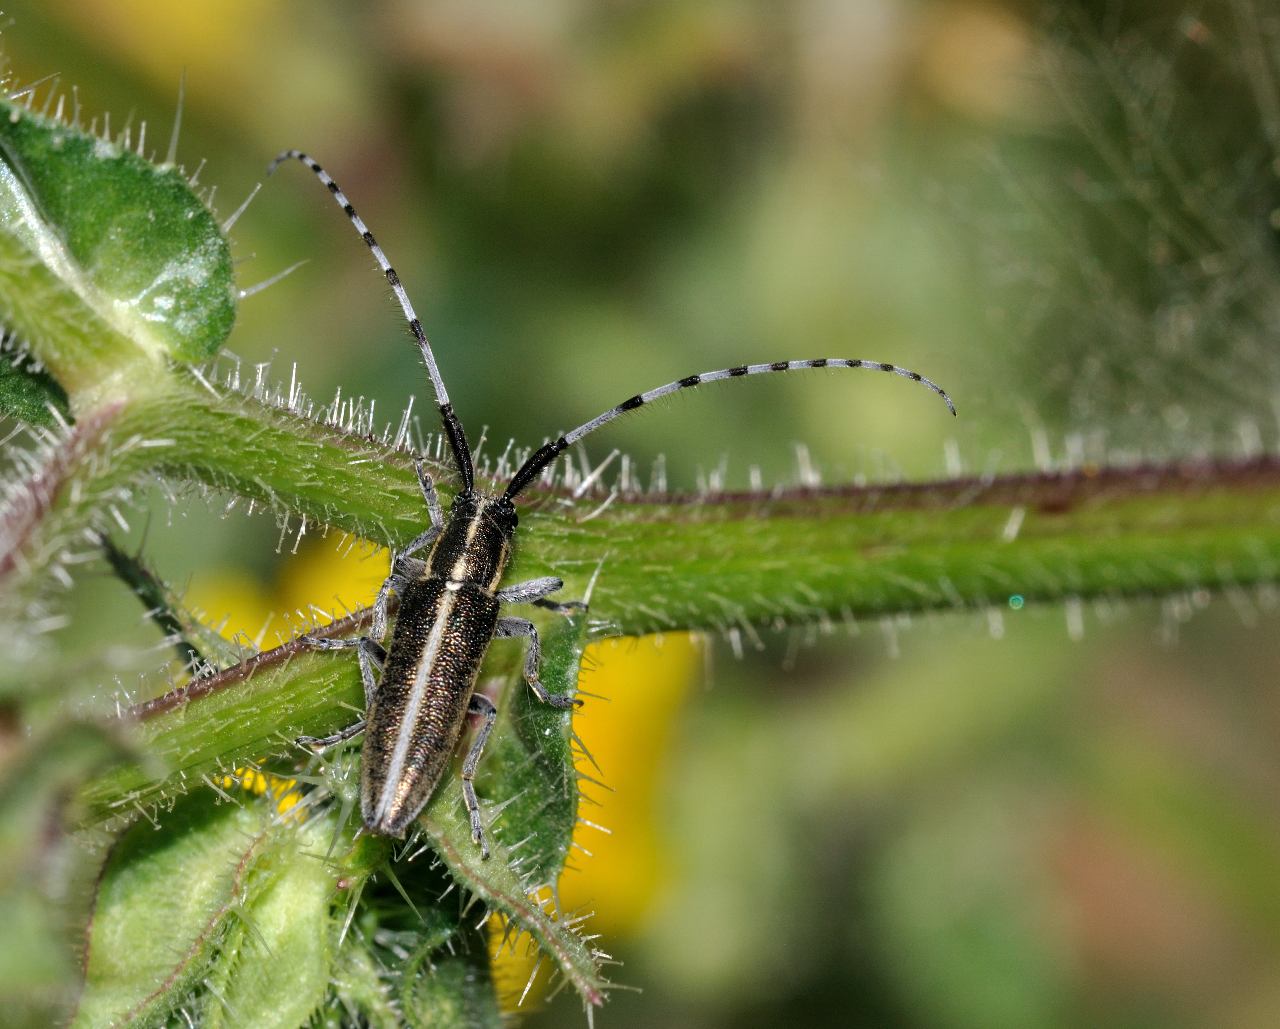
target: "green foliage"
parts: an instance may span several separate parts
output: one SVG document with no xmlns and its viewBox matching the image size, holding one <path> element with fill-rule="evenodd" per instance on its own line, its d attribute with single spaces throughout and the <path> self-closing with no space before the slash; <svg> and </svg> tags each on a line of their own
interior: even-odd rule
<svg viewBox="0 0 1280 1029">
<path fill-rule="evenodd" d="M 536 703 L 522 684 L 513 647 L 495 646 L 481 677 L 503 711 L 479 779 L 490 817 L 494 856 L 485 862 L 472 842 L 456 776 L 446 778 L 404 846 L 357 834 L 353 751 L 305 759 L 292 740 L 341 728 L 363 701 L 354 660 L 287 647 L 243 656 L 205 637 L 167 589 L 113 549 L 111 563 L 185 649 L 223 666 L 166 692 L 171 667 L 154 668 L 143 685 L 147 698 L 117 718 L 75 693 L 86 678 L 60 664 L 44 629 L 63 608 L 57 582 L 72 579 L 136 489 L 159 478 L 214 487 L 265 505 L 280 517 L 326 524 L 395 546 L 420 532 L 423 515 L 409 456 L 339 417 L 313 421 L 295 398 L 213 379 L 188 365 L 218 351 L 234 317 L 230 250 L 211 213 L 174 167 L 153 165 L 124 146 L 7 104 L 0 126 L 0 313 L 46 373 L 0 363 L 0 410 L 40 430 L 27 465 L 14 466 L 0 523 L 0 627 L 14 644 L 0 681 L 16 722 L 45 732 L 8 759 L 0 801 L 1 911 L 30 946 L 5 952 L 0 988 L 18 1018 L 38 1025 L 73 1008 L 75 1025 L 163 1024 L 184 1013 L 202 1024 L 296 1025 L 331 1018 L 374 1025 L 500 1025 L 483 919 L 502 921 L 509 945 L 530 941 L 589 1006 L 605 999 L 601 957 L 573 919 L 550 904 L 577 818 L 578 783 L 570 715 Z M 592 622 L 620 633 L 691 628 L 754 632 L 755 626 L 835 622 L 867 615 L 1272 582 L 1280 562 L 1280 467 L 1263 461 L 1106 469 L 870 489 L 811 489 L 728 496 L 576 495 L 565 481 L 533 491 L 514 575 L 560 574 L 571 597 L 590 594 Z M 556 694 L 573 694 L 589 629 L 584 615 L 544 620 L 544 685 Z M 1013 917 L 975 926 L 978 942 L 998 956 L 1021 949 L 1024 927 Z M 89 911 L 82 991 L 65 926 Z M 993 992 L 974 1004 L 1032 1016 L 1034 1002 Z M 911 886 L 888 875 L 881 902 L 910 908 Z M 91 901 L 75 890 L 87 865 L 100 875 Z M 864 759 L 843 753 L 828 762 L 834 777 Z M 268 795 L 250 799 L 236 782 L 261 778 Z M 368 623 L 360 614 L 324 631 L 353 633 Z M 91 711 L 91 722 L 70 721 L 73 698 Z M 48 404 L 75 420 L 66 429 L 49 416 Z"/>
<path fill-rule="evenodd" d="M 0 920 L 22 945 L 0 948 L 0 997 L 7 1025 L 41 1027 L 54 1022 L 78 991 L 73 947 L 80 928 L 81 905 L 102 855 L 92 838 L 72 838 L 70 829 L 82 815 L 71 799 L 83 783 L 113 764 L 135 756 L 126 751 L 116 733 L 95 725 L 69 720 L 22 743 L 6 739 L 4 775 L 0 783 Z"/>
<path fill-rule="evenodd" d="M 323 732 L 361 699 L 353 662 L 311 654 L 201 680 L 176 704 L 156 706 L 129 734 L 137 753 L 77 741 L 75 761 L 58 760 L 66 730 L 7 770 L 3 828 L 12 880 L 0 890 L 0 903 L 30 943 L 0 969 L 0 989 L 23 1000 L 20 1017 L 39 1025 L 77 996 L 74 1025 L 165 1024 L 180 1012 L 202 1024 L 299 1025 L 331 1004 L 370 1022 L 468 1026 L 499 1023 L 484 935 L 431 898 L 448 894 L 445 881 L 421 883 L 423 860 L 394 871 L 390 848 L 354 839 L 349 783 L 353 763 L 341 756 L 313 772 L 307 804 L 286 788 L 272 790 L 281 814 L 265 801 L 217 802 L 266 754 L 297 764 L 296 733 Z M 306 422 L 234 396 L 215 402 L 229 431 L 210 435 L 180 416 L 169 440 L 150 439 L 166 419 L 155 414 L 211 402 L 170 359 L 207 358 L 226 336 L 233 314 L 229 250 L 210 213 L 174 169 L 154 166 L 118 145 L 7 104 L 0 132 L 0 288 L 6 323 L 52 374 L 6 360 L 2 398 L 6 413 L 46 429 L 43 476 L 12 484 L 6 530 L 30 562 L 6 563 L 5 612 L 25 632 L 48 600 L 49 574 L 81 527 L 99 525 L 105 501 L 160 470 L 229 485 L 230 456 L 266 426 L 274 442 L 292 439 L 312 457 L 346 443 L 329 433 L 292 434 Z M 530 710 L 521 688 L 492 742 L 499 759 L 485 782 L 488 796 L 519 799 L 494 834 L 500 859 L 480 863 L 466 823 L 447 811 L 428 816 L 431 838 L 459 881 L 547 949 L 590 1000 L 600 1001 L 603 987 L 592 950 L 529 893 L 555 883 L 576 817 L 577 786 L 565 714 Z M 51 848 L 73 846 L 39 828 L 49 818 L 87 834 L 72 850 L 91 856 L 95 823 L 117 834 L 91 900 L 83 988 L 76 990 L 69 941 L 51 922 L 69 861 L 40 870 Z M 136 558 L 108 544 L 105 557 L 190 659 L 228 660 L 228 648 L 209 639 Z M 584 617 L 547 633 L 545 683 L 553 692 L 572 693 L 584 640 Z M 312 507 L 341 484 L 294 482 L 292 505 Z M 284 485 L 252 472 L 249 493 L 280 507 Z M 399 883 L 401 876 L 416 889 L 389 903 L 372 883 Z M 501 842 L 504 837 L 528 850 L 518 874 Z M 15 696 L 30 695 L 21 661 L 10 669 Z M 47 406 L 79 417 L 60 437 Z M 458 806 L 457 787 L 439 791 L 432 810 Z M 520 681 L 501 654 L 494 670 L 509 685 Z M 65 802 L 93 771 L 93 780 L 71 812 Z M 406 904 L 434 928 L 403 924 Z M 385 949 L 388 931 L 400 932 L 412 945 Z M 288 456 L 277 448 L 260 471 Z"/>
<path fill-rule="evenodd" d="M 46 427 L 55 423 L 50 408 L 58 412 L 65 420 L 69 414 L 66 395 L 55 379 L 44 370 L 37 370 L 13 352 L 0 351 L 0 412 L 25 423 Z"/>
<path fill-rule="evenodd" d="M 194 1011 L 200 1024 L 300 1025 L 322 1003 L 327 985 L 331 944 L 332 873 L 308 851 L 325 827 L 324 819 L 300 829 L 273 819 L 265 804 L 216 804 L 208 792 L 193 793 L 165 815 L 163 827 L 143 819 L 122 835 L 106 863 L 89 925 L 85 986 L 72 1024 L 85 1027 L 115 1024 L 161 1024 L 180 1006 Z"/>
<path fill-rule="evenodd" d="M 154 164 L 129 148 L 127 133 L 114 141 L 41 116 L 11 102 L 0 103 L 0 216 L 8 235 L 39 260 L 61 286 L 147 354 L 191 361 L 211 357 L 229 334 L 235 315 L 230 249 L 213 216 L 176 167 Z"/>
</svg>

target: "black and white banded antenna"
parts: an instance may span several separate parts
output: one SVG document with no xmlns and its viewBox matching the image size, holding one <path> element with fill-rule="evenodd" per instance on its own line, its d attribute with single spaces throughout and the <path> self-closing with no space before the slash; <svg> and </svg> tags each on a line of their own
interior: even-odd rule
<svg viewBox="0 0 1280 1029">
<path fill-rule="evenodd" d="M 367 246 L 391 287 L 418 346 L 432 384 L 444 431 L 448 439 L 461 480 L 462 490 L 470 492 L 473 488 L 474 472 L 471 452 L 462 426 L 450 402 L 446 388 L 437 366 L 432 349 L 412 304 L 397 274 L 366 225 L 332 177 L 310 156 L 299 150 L 285 150 L 269 164 L 268 175 L 272 174 L 285 160 L 296 159 L 309 168 L 331 193 Z"/>
<path fill-rule="evenodd" d="M 836 368 L 869 370 L 895 374 L 919 383 L 941 397 L 952 415 L 956 415 L 955 405 L 944 389 L 919 373 L 893 364 L 855 359 L 833 358 L 820 358 L 807 360 L 783 361 L 761 364 L 744 365 L 696 374 L 668 383 L 632 397 L 587 421 L 553 441 L 545 444 L 532 454 L 514 475 L 504 494 L 507 499 L 513 499 L 532 483 L 562 452 L 591 433 L 625 414 L 671 394 L 710 382 L 745 376 L 813 369 Z"/>
</svg>

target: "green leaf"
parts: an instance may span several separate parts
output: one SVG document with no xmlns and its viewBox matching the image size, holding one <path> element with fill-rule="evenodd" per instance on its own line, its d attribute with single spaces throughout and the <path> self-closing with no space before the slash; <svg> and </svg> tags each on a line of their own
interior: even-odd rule
<svg viewBox="0 0 1280 1029">
<path fill-rule="evenodd" d="M 515 684 L 500 705 L 504 710 L 482 763 L 484 796 L 490 805 L 505 806 L 491 828 L 492 859 L 483 862 L 471 837 L 456 770 L 441 783 L 421 822 L 454 878 L 536 940 L 586 999 L 599 1003 L 606 985 L 591 947 L 570 927 L 532 898 L 540 888 L 555 884 L 570 846 L 578 795 L 570 739 L 570 713 L 538 702 L 512 668 L 519 663 L 516 643 L 500 643 L 485 663 L 484 679 L 500 676 Z M 155 717 L 144 721 L 139 745 L 170 769 L 162 778 L 141 764 L 126 765 L 93 783 L 85 793 L 103 814 L 172 799 L 202 778 L 266 753 L 300 754 L 292 740 L 298 733 L 323 733 L 334 717 L 349 721 L 361 695 L 356 662 L 334 654 L 300 653 L 293 647 L 258 665 L 251 681 L 207 690 L 198 680 L 184 705 L 156 707 Z M 551 694 L 573 694 L 586 636 L 586 615 L 555 616 L 544 635 L 542 682 Z M 386 865 L 387 853 L 365 839 L 347 860 L 343 875 L 357 885 Z M 339 801 L 351 801 L 352 762 L 341 756 L 329 762 L 329 789 Z M 278 703 L 290 704 L 295 718 L 282 734 Z M 413 890 L 414 903 L 429 904 L 420 891 Z M 339 626 L 346 634 L 358 630 L 358 623 Z M 391 874 L 413 874 L 397 864 Z M 171 815 L 160 815 L 167 834 Z M 378 995 L 367 982 L 362 994 Z M 311 714 L 296 703 L 305 699 Z M 513 854 L 505 844 L 519 845 Z"/>
<path fill-rule="evenodd" d="M 461 914 L 458 896 L 442 866 L 415 842 L 408 845 L 416 858 L 393 863 L 393 842 L 384 837 L 356 836 L 359 821 L 352 819 L 339 833 L 350 849 L 340 863 L 342 883 L 350 899 L 341 920 L 342 946 L 332 974 L 332 1012 L 325 1011 L 330 1025 L 338 1012 L 342 1023 L 392 1027 L 407 1025 L 443 1029 L 500 1026 L 502 1022 L 491 982 L 487 939 L 471 917 Z M 354 752 L 349 751 L 336 759 L 328 779 L 339 786 L 338 799 L 352 799 L 346 787 L 359 772 Z"/>
<path fill-rule="evenodd" d="M 332 971 L 332 987 L 335 1001 L 348 1022 L 357 1023 L 356 1014 L 371 1029 L 397 1029 L 402 1023 L 400 1008 L 391 986 L 376 956 L 364 945 L 351 945 L 344 947 Z"/>
<path fill-rule="evenodd" d="M 508 850 L 509 856 L 519 858 L 521 874 L 533 885 L 555 885 L 568 854 L 577 817 L 579 794 L 572 746 L 571 710 L 556 708 L 541 702 L 517 675 L 503 700 L 508 715 L 490 741 L 478 770 L 478 791 L 492 803 L 504 805 L 490 835 L 512 847 L 519 843 L 518 853 Z M 574 696 L 586 641 L 587 618 L 585 612 L 555 617 L 542 632 L 541 682 L 552 696 Z"/>
<path fill-rule="evenodd" d="M 518 677 L 511 699 L 514 714 L 492 740 L 492 755 L 486 754 L 484 783 L 490 803 L 502 806 L 500 814 L 490 826 L 491 859 L 485 860 L 472 840 L 458 777 L 443 782 L 420 821 L 454 878 L 525 934 L 530 935 L 587 1004 L 602 1004 L 608 983 L 601 972 L 598 954 L 550 900 L 569 849 L 577 810 L 578 790 L 571 746 L 570 713 L 538 702 Z M 541 680 L 550 694 L 573 696 L 586 640 L 586 613 L 561 618 L 545 634 Z"/>
<path fill-rule="evenodd" d="M 76 813 L 67 811 L 68 799 L 85 780 L 126 755 L 117 737 L 92 724 L 69 722 L 24 743 L 6 739 L 3 746 L 5 775 L 0 783 L 0 922 L 8 939 L 22 942 L 20 946 L 0 947 L 0 1003 L 5 1026 L 44 1026 L 63 1021 L 74 997 L 78 981 L 76 925 L 82 916 L 82 895 L 96 872 L 93 841 L 71 837 L 69 830 Z"/>
<path fill-rule="evenodd" d="M 50 408 L 54 409 L 66 420 L 71 420 L 66 393 L 47 371 L 33 367 L 28 359 L 12 351 L 0 348 L 0 415 L 7 415 L 29 424 L 48 427 L 56 424 Z"/>
<path fill-rule="evenodd" d="M 332 821 L 325 818 L 279 848 L 273 856 L 271 872 L 251 887 L 223 939 L 203 992 L 207 994 L 201 1024 L 209 1027 L 250 1025 L 264 1029 L 290 1029 L 303 1024 L 324 1000 L 329 984 L 332 958 L 330 915 L 336 877 L 326 866 L 321 845 L 306 846 L 309 842 L 323 840 L 323 828 L 332 828 Z"/>
<path fill-rule="evenodd" d="M 55 324 L 61 316 L 85 322 L 84 310 L 111 329 L 111 339 L 95 341 L 92 352 L 118 366 L 127 354 L 123 339 L 135 353 L 193 361 L 209 358 L 227 337 L 235 317 L 235 291 L 229 247 L 214 217 L 177 168 L 153 164 L 117 140 L 109 140 L 0 100 L 0 229 L 8 240 L 0 250 L 0 292 L 10 324 L 70 391 L 87 386 L 91 370 L 104 379 L 106 367 L 92 368 L 85 354 L 67 354 L 66 341 L 56 339 Z M 44 273 L 39 284 L 43 306 L 23 303 L 23 293 L 31 291 L 30 268 L 24 268 L 23 254 L 37 262 Z"/>
<path fill-rule="evenodd" d="M 422 945 L 406 962 L 401 977 L 401 1010 L 406 1024 L 422 1029 L 499 1029 L 503 1022 L 489 972 L 489 961 L 483 934 L 473 929 L 467 935 L 466 944 L 451 950 L 441 946 Z"/>
<path fill-rule="evenodd" d="M 201 791 L 183 800 L 157 824 L 143 819 L 126 832 L 113 851 L 104 870 L 89 928 L 84 992 L 73 1025 L 153 1024 L 180 1007 L 200 1007 L 208 1024 L 220 1024 L 232 1005 L 250 1018 L 245 1024 L 297 1024 L 321 1003 L 328 978 L 328 911 L 333 879 L 322 862 L 302 852 L 310 836 L 295 826 L 275 819 L 267 802 L 218 803 L 209 791 Z M 277 1022 L 266 1013 L 280 1009 L 290 1021 Z"/>
<path fill-rule="evenodd" d="M 0 222 L 0 306 L 5 330 L 20 336 L 69 395 L 94 391 L 110 380 L 114 371 L 144 357 L 145 353 L 95 310 L 32 251 Z"/>
</svg>

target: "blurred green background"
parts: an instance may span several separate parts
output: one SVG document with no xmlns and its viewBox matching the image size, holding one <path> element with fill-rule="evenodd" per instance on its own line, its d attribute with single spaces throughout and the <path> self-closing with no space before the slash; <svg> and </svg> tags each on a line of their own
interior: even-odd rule
<svg viewBox="0 0 1280 1029">
<path fill-rule="evenodd" d="M 415 299 L 464 422 L 492 454 L 512 438 L 533 445 L 635 392 L 689 373 L 741 362 L 822 356 L 869 357 L 915 367 L 948 387 L 961 413 L 953 425 L 925 392 L 874 376 L 813 375 L 709 389 L 626 421 L 590 443 L 596 460 L 619 447 L 646 479 L 660 454 L 671 486 L 762 481 L 922 478 L 1101 462 L 1275 452 L 1280 304 L 1280 22 L 1264 1 L 991 3 L 890 0 L 591 2 L 568 0 L 341 2 L 47 0 L 11 6 L 3 46 L 19 84 L 57 72 L 90 112 L 148 122 L 148 139 L 163 154 L 183 72 L 187 88 L 179 155 L 229 215 L 282 148 L 306 148 L 334 173 L 383 244 Z M 610 1026 L 1274 1026 L 1280 1019 L 1280 792 L 1277 595 L 1270 590 L 885 620 L 832 636 L 799 630 L 710 643 L 707 673 L 682 642 L 593 688 L 616 697 L 590 716 L 658 720 L 639 734 L 651 751 L 598 753 L 610 786 L 646 796 L 610 822 L 612 848 L 588 874 L 605 948 L 625 962 L 616 977 L 644 992 L 617 994 L 602 1019 Z M 427 384 L 382 280 L 342 215 L 301 168 L 287 167 L 267 184 L 232 232 L 242 287 L 306 258 L 301 270 L 243 303 L 229 349 L 287 379 L 294 363 L 313 397 L 361 392 L 391 421 Z M 171 507 L 157 496 L 146 547 L 161 572 L 194 595 L 269 608 L 283 576 L 334 540 L 278 548 L 275 524 L 195 497 Z M 149 638 L 140 618 L 105 577 L 85 582 L 74 646 Z M 578 1024 L 572 998 L 559 997 L 529 1025 Z M 122 645 L 105 673 L 128 683 L 138 658 Z"/>
</svg>

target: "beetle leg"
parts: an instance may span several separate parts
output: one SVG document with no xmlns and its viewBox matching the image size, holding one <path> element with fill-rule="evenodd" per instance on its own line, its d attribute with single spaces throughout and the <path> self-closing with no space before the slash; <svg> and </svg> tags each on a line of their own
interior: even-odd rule
<svg viewBox="0 0 1280 1029">
<path fill-rule="evenodd" d="M 444 524 L 443 513 L 439 497 L 432 480 L 421 460 L 415 460 L 414 466 L 428 511 L 431 526 L 409 543 L 403 550 L 399 551 L 393 564 L 393 576 L 399 572 L 398 566 L 403 559 L 429 545 L 442 531 Z"/>
<path fill-rule="evenodd" d="M 508 586 L 498 590 L 493 596 L 501 603 L 523 603 L 534 602 L 562 588 L 563 581 L 557 577 L 547 576 Z"/>
<path fill-rule="evenodd" d="M 380 672 L 386 657 L 386 651 L 377 641 L 370 637 L 340 638 L 330 638 L 305 635 L 298 638 L 298 642 L 312 649 L 328 651 L 356 648 L 365 692 L 366 706 L 370 703 L 377 688 L 375 670 Z"/>
<path fill-rule="evenodd" d="M 545 599 L 549 594 L 561 589 L 564 581 L 556 577 L 547 576 L 508 586 L 496 592 L 495 598 L 504 603 L 526 603 L 562 614 L 567 614 L 586 609 L 586 604 L 580 601 L 558 602 Z"/>
<path fill-rule="evenodd" d="M 532 605 L 560 614 L 566 615 L 575 612 L 587 610 L 587 604 L 582 601 L 570 601 L 560 602 L 539 598 L 531 601 Z"/>
<path fill-rule="evenodd" d="M 562 614 L 566 614 L 586 609 L 586 604 L 580 601 L 558 602 L 544 599 L 550 594 L 562 588 L 564 582 L 557 577 L 547 576 L 506 587 L 497 591 L 494 597 L 504 603 L 527 603 Z"/>
<path fill-rule="evenodd" d="M 398 573 L 398 569 L 393 565 L 393 571 L 382 584 L 380 588 L 373 606 L 372 638 L 379 641 L 385 638 L 387 625 L 387 607 L 390 595 L 393 592 L 399 594 L 407 583 L 407 579 Z M 397 557 L 395 565 L 399 565 L 401 558 Z"/>
<path fill-rule="evenodd" d="M 415 460 L 414 466 L 428 511 L 432 528 L 438 531 L 443 528 L 444 520 L 440 500 L 432 479 L 426 470 L 424 463 L 420 460 Z"/>
<path fill-rule="evenodd" d="M 435 540 L 441 531 L 440 527 L 433 525 L 414 539 L 402 550 L 397 553 L 397 561 L 426 547 Z"/>
<path fill-rule="evenodd" d="M 540 658 L 540 641 L 536 630 L 532 623 L 524 619 L 513 617 L 503 617 L 498 619 L 494 637 L 501 638 L 528 637 L 529 641 L 523 675 L 527 684 L 539 699 L 553 707 L 564 709 L 574 706 L 581 706 L 581 701 L 568 696 L 554 695 L 549 693 L 539 680 Z"/>
<path fill-rule="evenodd" d="M 382 646 L 369 637 L 338 639 L 302 635 L 297 641 L 310 648 L 327 651 L 356 648 L 364 691 L 366 708 L 370 705 L 378 687 L 375 672 L 380 672 L 387 655 Z M 365 728 L 365 719 L 361 720 L 327 737 L 298 736 L 295 741 L 300 745 L 318 752 L 355 736 Z"/>
<path fill-rule="evenodd" d="M 294 741 L 299 745 L 305 747 L 317 753 L 352 738 L 364 730 L 366 726 L 366 720 L 362 719 L 338 732 L 325 737 L 300 736 Z"/>
<path fill-rule="evenodd" d="M 484 747 L 493 728 L 497 715 L 497 708 L 482 694 L 472 694 L 469 706 L 469 713 L 482 715 L 484 720 L 463 763 L 461 774 L 464 799 L 470 818 L 472 837 L 481 850 L 482 860 L 490 856 L 484 833 L 479 805 L 473 783 L 474 775 Z"/>
<path fill-rule="evenodd" d="M 371 705 L 377 689 L 377 680 L 375 676 L 375 669 L 379 674 L 386 659 L 386 652 L 382 646 L 372 639 L 365 637 L 360 637 L 357 653 L 365 695 L 366 708 Z"/>
<path fill-rule="evenodd" d="M 419 579 L 425 577 L 428 562 L 401 554 L 396 557 L 392 571 L 392 575 L 408 580 Z"/>
</svg>

